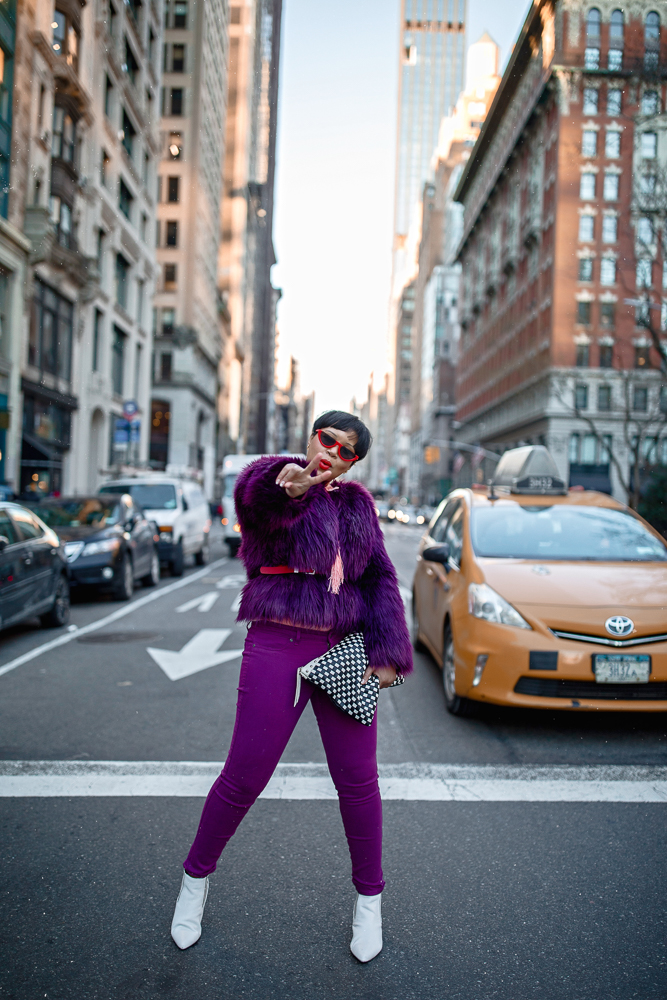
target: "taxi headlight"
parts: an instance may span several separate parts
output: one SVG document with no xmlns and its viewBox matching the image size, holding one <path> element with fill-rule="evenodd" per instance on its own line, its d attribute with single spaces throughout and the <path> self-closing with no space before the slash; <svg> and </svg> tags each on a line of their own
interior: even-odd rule
<svg viewBox="0 0 667 1000">
<path fill-rule="evenodd" d="M 468 595 L 469 611 L 474 617 L 491 622 L 527 629 L 531 629 L 531 627 L 512 605 L 486 584 L 479 584 L 471 583 L 468 589 Z"/>
</svg>

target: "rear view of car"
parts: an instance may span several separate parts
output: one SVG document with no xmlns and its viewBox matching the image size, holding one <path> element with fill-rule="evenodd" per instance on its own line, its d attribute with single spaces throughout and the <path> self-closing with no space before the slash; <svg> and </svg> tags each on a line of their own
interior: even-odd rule
<svg viewBox="0 0 667 1000">
<path fill-rule="evenodd" d="M 222 468 L 222 514 L 221 521 L 223 529 L 223 534 L 230 556 L 235 557 L 240 547 L 241 541 L 241 529 L 236 517 L 234 502 L 234 490 L 239 473 L 249 464 L 262 456 L 257 454 L 249 455 L 228 455 L 223 459 Z M 286 462 L 290 459 L 286 457 Z"/>
</svg>

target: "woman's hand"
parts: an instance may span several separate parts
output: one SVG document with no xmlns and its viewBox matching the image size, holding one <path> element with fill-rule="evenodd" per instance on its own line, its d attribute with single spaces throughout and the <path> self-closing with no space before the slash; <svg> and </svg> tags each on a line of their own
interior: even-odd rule
<svg viewBox="0 0 667 1000">
<path fill-rule="evenodd" d="M 379 667 L 375 668 L 368 666 L 365 671 L 361 683 L 365 684 L 373 674 L 378 676 L 380 683 L 380 689 L 388 687 L 396 681 L 397 673 L 396 668 L 390 667 Z"/>
<path fill-rule="evenodd" d="M 331 472 L 328 470 L 312 475 L 313 470 L 319 467 L 320 461 L 325 457 L 323 453 L 319 452 L 305 468 L 292 463 L 285 465 L 277 477 L 276 484 L 284 488 L 290 497 L 295 498 L 304 494 L 312 486 L 331 478 Z"/>
</svg>

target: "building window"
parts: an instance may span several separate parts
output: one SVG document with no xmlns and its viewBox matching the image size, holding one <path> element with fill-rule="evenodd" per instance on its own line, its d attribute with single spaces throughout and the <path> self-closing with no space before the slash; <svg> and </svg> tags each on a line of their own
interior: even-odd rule
<svg viewBox="0 0 667 1000">
<path fill-rule="evenodd" d="M 642 195 L 655 196 L 657 189 L 657 174 L 642 174 L 639 179 L 640 185 L 640 191 Z"/>
<path fill-rule="evenodd" d="M 58 196 L 51 195 L 50 200 L 50 217 L 55 229 L 56 239 L 60 245 L 73 250 L 76 249 L 76 244 L 72 216 L 72 208 Z"/>
<path fill-rule="evenodd" d="M 168 150 L 170 159 L 175 160 L 181 159 L 183 150 L 182 143 L 182 134 L 177 132 L 172 132 L 170 135 Z"/>
<path fill-rule="evenodd" d="M 122 144 L 129 158 L 132 159 L 134 146 L 134 139 L 136 135 L 136 131 L 126 111 L 123 109 L 122 122 Z"/>
<path fill-rule="evenodd" d="M 175 317 L 175 310 L 172 308 L 163 308 L 161 314 L 161 320 L 162 324 L 161 329 L 162 335 L 170 337 L 174 329 L 176 320 Z"/>
<path fill-rule="evenodd" d="M 168 461 L 169 443 L 170 404 L 166 401 L 152 399 L 151 405 L 150 463 L 152 467 L 164 469 Z"/>
<path fill-rule="evenodd" d="M 585 384 L 577 384 L 575 388 L 575 408 L 580 411 L 588 409 L 588 386 Z"/>
<path fill-rule="evenodd" d="M 586 200 L 595 199 L 596 177 L 596 173 L 584 172 L 581 174 L 580 185 L 580 198 Z"/>
<path fill-rule="evenodd" d="M 622 10 L 616 9 L 611 13 L 609 35 L 610 39 L 615 41 L 623 40 L 624 34 L 624 16 Z"/>
<path fill-rule="evenodd" d="M 148 216 L 144 213 L 142 213 L 141 219 L 140 234 L 142 242 L 147 243 L 148 221 Z"/>
<path fill-rule="evenodd" d="M 578 464 L 579 456 L 579 433 L 574 433 L 570 435 L 569 448 L 569 462 L 573 464 Z"/>
<path fill-rule="evenodd" d="M 603 187 L 603 198 L 608 201 L 614 201 L 618 199 L 619 189 L 619 175 L 616 173 L 605 173 Z"/>
<path fill-rule="evenodd" d="M 597 405 L 598 411 L 606 412 L 611 410 L 611 387 L 607 385 L 602 385 L 598 387 L 597 398 Z"/>
<path fill-rule="evenodd" d="M 605 138 L 605 156 L 609 158 L 616 158 L 620 156 L 621 134 L 620 132 L 614 130 L 612 131 L 607 131 Z"/>
<path fill-rule="evenodd" d="M 127 5 L 135 23 L 135 24 L 139 24 L 140 15 L 142 6 L 141 0 L 126 0 Z"/>
<path fill-rule="evenodd" d="M 99 371 L 100 348 L 102 335 L 102 326 L 104 315 L 99 309 L 95 309 L 93 331 L 92 354 L 92 371 Z"/>
<path fill-rule="evenodd" d="M 138 399 L 140 395 L 143 371 L 143 348 L 141 343 L 137 343 L 135 347 L 134 385 L 134 398 Z"/>
<path fill-rule="evenodd" d="M 607 92 L 607 115 L 612 116 L 616 116 L 621 114 L 622 102 L 622 90 L 618 88 L 609 88 Z"/>
<path fill-rule="evenodd" d="M 125 60 L 124 69 L 131 80 L 132 84 L 136 86 L 137 76 L 139 69 L 139 64 L 135 56 L 131 46 L 126 37 L 125 42 Z"/>
<path fill-rule="evenodd" d="M 657 133 L 653 132 L 645 132 L 640 134 L 640 147 L 641 157 L 644 159 L 655 159 L 657 152 Z"/>
<path fill-rule="evenodd" d="M 584 68 L 587 70 L 594 70 L 599 68 L 600 62 L 600 49 L 597 47 L 588 46 L 585 48 L 584 61 Z"/>
<path fill-rule="evenodd" d="M 589 12 L 587 18 L 587 37 L 591 37 L 598 38 L 600 35 L 600 29 L 601 17 L 599 9 L 593 7 Z"/>
<path fill-rule="evenodd" d="M 654 241 L 654 231 L 653 222 L 650 217 L 639 217 L 637 224 L 637 239 L 645 245 L 651 246 Z"/>
<path fill-rule="evenodd" d="M 72 66 L 74 70 L 78 72 L 79 32 L 69 17 L 64 13 L 56 9 L 53 16 L 52 27 L 53 34 L 52 39 L 52 49 L 55 54 L 65 59 L 68 65 Z"/>
<path fill-rule="evenodd" d="M 115 295 L 116 301 L 122 308 L 127 308 L 128 288 L 129 281 L 128 278 L 130 267 L 130 263 L 120 254 L 116 254 L 115 281 Z"/>
<path fill-rule="evenodd" d="M 72 303 L 35 277 L 35 292 L 32 304 L 28 358 L 29 364 L 70 381 L 74 307 Z"/>
<path fill-rule="evenodd" d="M 615 284 L 616 278 L 616 262 L 615 258 L 603 257 L 601 260 L 600 283 L 607 286 Z"/>
<path fill-rule="evenodd" d="M 180 199 L 179 197 L 180 191 L 180 176 L 170 176 L 168 179 L 167 201 L 173 203 L 178 203 Z"/>
<path fill-rule="evenodd" d="M 167 221 L 166 226 L 166 246 L 173 247 L 178 247 L 178 221 Z"/>
<path fill-rule="evenodd" d="M 609 465 L 612 448 L 612 435 L 603 435 L 600 445 L 599 464 Z"/>
<path fill-rule="evenodd" d="M 600 326 L 606 329 L 615 329 L 615 312 L 616 304 L 613 302 L 600 302 Z"/>
<path fill-rule="evenodd" d="M 126 334 L 118 326 L 114 325 L 113 332 L 112 357 L 112 388 L 115 395 L 122 397 L 124 385 L 124 367 Z"/>
<path fill-rule="evenodd" d="M 645 22 L 645 46 L 644 65 L 646 69 L 651 70 L 657 69 L 659 60 L 660 40 L 660 19 L 657 12 L 653 11 L 647 14 Z"/>
<path fill-rule="evenodd" d="M 185 68 L 186 48 L 185 44 L 172 44 L 171 72 L 177 73 L 181 73 L 185 72 Z"/>
<path fill-rule="evenodd" d="M 608 369 L 613 367 L 613 349 L 612 345 L 605 344 L 600 346 L 600 368 L 604 368 Z"/>
<path fill-rule="evenodd" d="M 172 380 L 172 376 L 173 356 L 171 352 L 166 352 L 160 354 L 160 381 L 164 382 Z"/>
<path fill-rule="evenodd" d="M 602 222 L 602 240 L 607 243 L 616 242 L 617 238 L 617 216 L 604 215 Z"/>
<path fill-rule="evenodd" d="M 636 346 L 635 349 L 634 367 L 638 369 L 641 368 L 651 368 L 650 349 L 648 346 Z"/>
<path fill-rule="evenodd" d="M 597 147 L 597 130 L 584 130 L 582 134 L 582 147 L 581 151 L 583 156 L 592 157 L 596 155 Z"/>
<path fill-rule="evenodd" d="M 578 277 L 580 281 L 593 281 L 593 259 L 587 257 L 585 258 L 580 258 L 579 260 Z"/>
<path fill-rule="evenodd" d="M 647 412 L 648 396 L 648 391 L 646 387 L 640 386 L 633 386 L 633 410 L 640 412 Z"/>
<path fill-rule="evenodd" d="M 241 24 L 241 7 L 237 5 L 233 5 L 231 9 L 231 24 Z"/>
<path fill-rule="evenodd" d="M 180 0 L 176 0 L 174 6 L 173 27 L 176 29 L 187 29 L 188 9 L 188 3 Z"/>
<path fill-rule="evenodd" d="M 113 84 L 108 75 L 107 77 L 106 75 L 104 108 L 106 117 L 111 119 L 113 112 Z"/>
<path fill-rule="evenodd" d="M 52 156 L 63 160 L 73 165 L 75 164 L 76 144 L 76 133 L 75 124 L 72 118 L 63 107 L 55 105 L 53 113 L 52 146 Z"/>
<path fill-rule="evenodd" d="M 660 390 L 659 404 L 660 412 L 667 413 L 667 386 L 662 386 Z M 667 442 L 667 438 L 664 439 L 663 445 Z"/>
<path fill-rule="evenodd" d="M 101 150 L 100 171 L 100 182 L 104 187 L 108 186 L 108 173 L 110 160 L 108 155 L 105 150 Z"/>
<path fill-rule="evenodd" d="M 177 284 L 177 263 L 166 263 L 164 266 L 164 291 L 175 291 Z"/>
<path fill-rule="evenodd" d="M 589 367 L 589 355 L 590 353 L 588 344 L 576 344 L 576 367 Z"/>
<path fill-rule="evenodd" d="M 121 178 L 119 181 L 119 206 L 120 210 L 127 219 L 131 220 L 133 197 L 132 193 Z"/>
<path fill-rule="evenodd" d="M 652 261 L 648 259 L 641 259 L 636 262 L 636 289 L 649 288 L 652 286 Z"/>
<path fill-rule="evenodd" d="M 599 95 L 599 91 L 595 88 L 584 88 L 583 93 L 583 115 L 593 115 L 598 113 Z"/>
<path fill-rule="evenodd" d="M 641 101 L 641 114 L 647 116 L 653 116 L 659 113 L 658 92 L 655 90 L 648 90 L 643 93 Z"/>
<path fill-rule="evenodd" d="M 173 116 L 181 116 L 183 113 L 183 94 L 184 92 L 182 88 L 171 88 L 170 95 L 170 114 Z"/>
<path fill-rule="evenodd" d="M 585 434 L 581 442 L 580 461 L 582 465 L 596 465 L 597 442 L 597 438 L 595 434 Z"/>
<path fill-rule="evenodd" d="M 594 217 L 590 215 L 581 215 L 579 222 L 579 232 L 578 237 L 580 241 L 590 241 L 594 239 Z"/>
<path fill-rule="evenodd" d="M 608 70 L 613 71 L 620 71 L 623 67 L 623 50 L 616 48 L 610 48 L 608 52 Z"/>
<path fill-rule="evenodd" d="M 591 301 L 577 301 L 577 323 L 583 325 L 589 325 L 591 321 Z"/>
</svg>

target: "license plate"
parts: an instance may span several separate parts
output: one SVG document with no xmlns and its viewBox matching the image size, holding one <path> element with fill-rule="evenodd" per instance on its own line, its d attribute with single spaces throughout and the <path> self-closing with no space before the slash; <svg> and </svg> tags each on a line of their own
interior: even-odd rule
<svg viewBox="0 0 667 1000">
<path fill-rule="evenodd" d="M 593 667 L 597 683 L 648 683 L 650 674 L 651 660 L 649 655 L 626 655 L 622 654 L 602 655 L 593 655 Z"/>
</svg>

